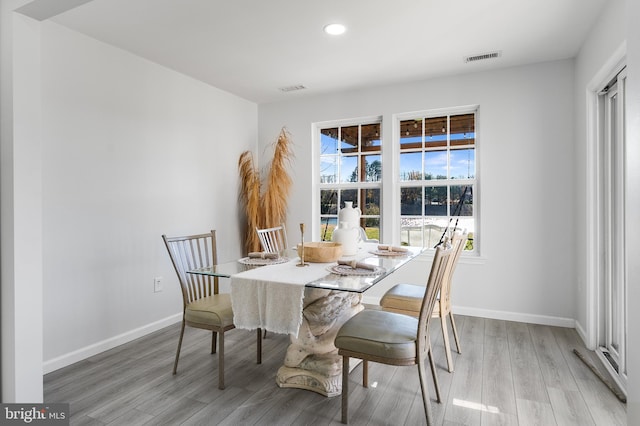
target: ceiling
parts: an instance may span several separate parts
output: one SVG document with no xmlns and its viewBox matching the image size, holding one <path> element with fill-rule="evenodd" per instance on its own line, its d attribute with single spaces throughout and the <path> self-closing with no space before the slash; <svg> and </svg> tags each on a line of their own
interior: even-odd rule
<svg viewBox="0 0 640 426">
<path fill-rule="evenodd" d="M 438 76 L 472 72 L 574 57 L 607 0 L 332 0 L 314 1 L 292 0 L 65 0 L 73 8 L 49 18 L 57 23 L 187 75 L 256 103 L 265 103 L 324 93 L 426 79 Z M 323 25 L 334 22 L 346 24 L 347 32 L 341 36 L 330 36 L 322 32 Z M 498 58 L 466 63 L 464 57 L 500 51 Z M 33 10 L 51 4 L 51 0 L 35 0 Z M 286 92 L 279 89 L 302 84 L 306 89 Z"/>
</svg>

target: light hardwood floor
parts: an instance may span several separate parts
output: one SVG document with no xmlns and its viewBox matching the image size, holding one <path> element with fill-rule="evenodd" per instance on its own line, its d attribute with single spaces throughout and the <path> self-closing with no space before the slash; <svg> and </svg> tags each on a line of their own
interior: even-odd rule
<svg viewBox="0 0 640 426">
<path fill-rule="evenodd" d="M 263 344 L 263 364 L 255 365 L 255 332 L 235 329 L 225 334 L 226 358 L 225 391 L 217 389 L 217 357 L 210 354 L 210 335 L 206 331 L 187 328 L 177 375 L 170 374 L 180 329 L 176 324 L 132 342 L 46 375 L 44 379 L 45 402 L 70 402 L 71 425 L 340 425 L 340 397 L 327 398 L 309 391 L 277 388 L 274 376 L 284 357 L 289 337 L 269 333 Z M 456 316 L 463 354 L 454 353 L 455 373 L 448 373 L 438 322 L 434 321 L 432 337 L 443 401 L 435 403 L 432 382 L 430 388 L 437 425 L 626 425 L 626 407 L 614 395 L 573 352 L 574 347 L 597 365 L 594 355 L 585 349 L 574 329 L 569 329 L 463 316 Z M 361 387 L 362 367 L 358 366 L 351 374 L 349 403 L 351 425 L 419 425 L 425 423 L 416 367 L 399 367 L 371 364 L 369 374 L 370 388 Z"/>
</svg>

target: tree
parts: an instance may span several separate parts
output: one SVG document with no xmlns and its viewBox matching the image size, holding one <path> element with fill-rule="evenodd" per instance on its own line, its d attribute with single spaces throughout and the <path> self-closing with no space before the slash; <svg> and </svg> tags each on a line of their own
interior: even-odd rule
<svg viewBox="0 0 640 426">
<path fill-rule="evenodd" d="M 382 171 L 381 162 L 378 160 L 373 161 L 370 165 L 365 159 L 363 173 L 364 177 L 364 181 L 371 182 L 375 182 L 381 180 Z M 356 166 L 352 172 L 350 177 L 349 182 L 358 182 L 358 166 Z"/>
<path fill-rule="evenodd" d="M 369 164 L 365 160 L 366 177 L 366 181 L 377 181 L 381 180 L 382 170 L 381 163 L 378 159 Z"/>
</svg>

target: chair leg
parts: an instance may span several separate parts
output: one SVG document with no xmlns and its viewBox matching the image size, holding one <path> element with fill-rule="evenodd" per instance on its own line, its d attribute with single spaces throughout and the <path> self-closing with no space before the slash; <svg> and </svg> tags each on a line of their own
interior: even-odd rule
<svg viewBox="0 0 640 426">
<path fill-rule="evenodd" d="M 440 316 L 441 330 L 442 330 L 443 340 L 447 362 L 448 370 L 450 373 L 454 371 L 450 345 L 449 335 L 448 333 L 446 315 L 444 316 Z"/>
<path fill-rule="evenodd" d="M 342 382 L 341 398 L 342 400 L 341 417 L 342 415 L 341 422 L 344 424 L 348 424 L 348 392 L 349 370 L 349 357 L 343 355 Z"/>
<path fill-rule="evenodd" d="M 178 345 L 175 359 L 174 363 L 173 372 L 172 374 L 174 375 L 177 373 L 177 369 L 180 351 L 183 338 L 183 336 L 185 328 L 185 323 L 184 318 L 183 318 L 180 335 L 179 337 L 179 341 Z"/>
<path fill-rule="evenodd" d="M 441 401 L 440 393 L 439 384 L 437 376 L 437 372 L 431 347 L 429 344 L 428 356 L 431 370 L 433 378 L 435 390 L 436 392 L 436 399 L 439 404 Z"/>
<path fill-rule="evenodd" d="M 457 329 L 455 323 L 454 317 L 452 312 L 450 310 L 449 315 L 449 316 L 454 336 L 454 340 L 455 340 L 457 351 L 460 355 L 461 350 Z"/>
<path fill-rule="evenodd" d="M 367 360 L 363 360 L 363 387 L 368 388 L 368 362 Z"/>
<path fill-rule="evenodd" d="M 219 340 L 218 363 L 218 388 L 222 390 L 225 388 L 224 379 L 224 331 L 219 333 Z"/>
<path fill-rule="evenodd" d="M 427 425 L 430 426 L 434 424 L 433 422 L 432 409 L 426 381 L 426 374 L 424 364 L 424 360 L 420 360 L 418 363 L 419 376 L 422 396 L 425 413 L 426 421 Z M 429 352 L 429 356 L 431 359 L 431 352 Z M 435 379 L 435 373 L 434 376 Z"/>
<path fill-rule="evenodd" d="M 263 338 L 266 338 L 267 336 L 267 331 L 265 328 Z"/>
<path fill-rule="evenodd" d="M 216 352 L 216 347 L 217 337 L 217 333 L 214 331 L 212 331 L 212 337 L 211 354 L 217 353 Z"/>
<path fill-rule="evenodd" d="M 262 360 L 262 331 L 259 327 L 257 330 L 257 364 L 261 364 Z"/>
</svg>

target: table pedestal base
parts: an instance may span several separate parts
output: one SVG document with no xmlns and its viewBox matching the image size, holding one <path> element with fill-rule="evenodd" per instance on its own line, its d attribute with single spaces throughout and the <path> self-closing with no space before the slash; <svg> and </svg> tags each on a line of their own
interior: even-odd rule
<svg viewBox="0 0 640 426">
<path fill-rule="evenodd" d="M 330 377 L 323 376 L 323 374 L 300 368 L 291 368 L 283 366 L 278 371 L 276 380 L 279 387 L 286 388 L 295 388 L 308 390 L 316 392 L 328 397 L 332 397 L 341 394 L 341 373 Z"/>
<path fill-rule="evenodd" d="M 306 288 L 304 299 L 303 320 L 297 338 L 291 336 L 291 343 L 287 351 L 284 364 L 277 373 L 276 381 L 279 387 L 291 387 L 314 391 L 328 397 L 340 395 L 342 386 L 342 361 L 334 344 L 335 337 L 341 326 L 354 315 L 364 309 L 361 303 L 362 295 L 358 293 L 308 288 Z"/>
</svg>

